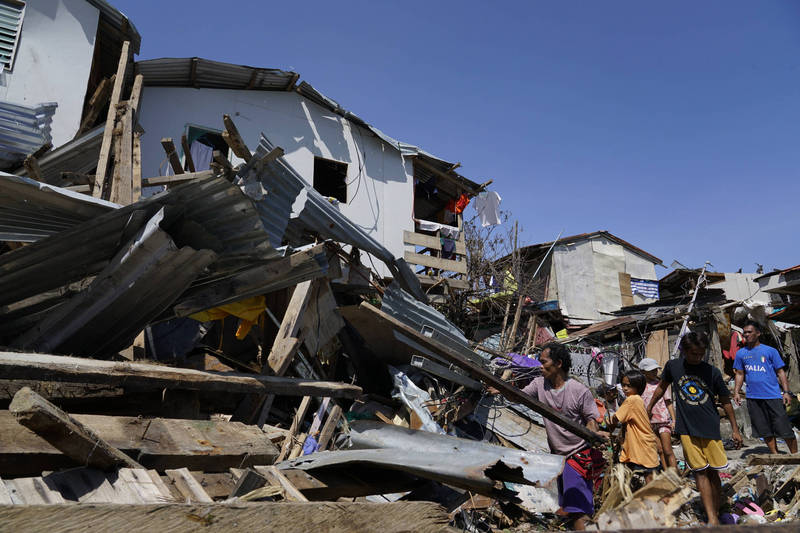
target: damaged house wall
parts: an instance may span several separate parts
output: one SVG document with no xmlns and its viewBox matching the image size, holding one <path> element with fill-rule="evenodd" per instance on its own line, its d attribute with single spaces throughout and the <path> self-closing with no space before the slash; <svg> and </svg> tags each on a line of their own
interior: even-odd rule
<svg viewBox="0 0 800 533">
<path fill-rule="evenodd" d="M 85 0 L 30 0 L 25 3 L 25 12 L 13 67 L 0 74 L 0 100 L 27 106 L 33 106 L 47 102 L 57 102 L 58 106 L 52 120 L 52 141 L 54 146 L 59 146 L 72 138 L 79 128 L 92 62 L 100 11 Z"/>
<path fill-rule="evenodd" d="M 263 128 L 273 144 L 285 150 L 284 158 L 309 184 L 313 185 L 315 156 L 347 164 L 347 203 L 339 203 L 338 210 L 384 245 L 396 257 L 404 256 L 403 230 L 413 231 L 412 211 L 413 203 L 413 171 L 411 161 L 403 158 L 399 151 L 383 142 L 366 129 L 314 103 L 295 92 L 275 91 L 256 91 L 178 87 L 153 87 L 145 80 L 139 121 L 147 133 L 142 138 L 142 156 L 143 174 L 152 176 L 165 174 L 164 153 L 160 141 L 162 135 L 179 139 L 189 125 L 220 131 L 221 126 L 220 115 L 227 114 L 234 117 L 243 139 L 252 147 L 257 146 L 260 132 Z M 381 276 L 390 274 L 383 264 L 375 262 Z M 234 164 L 241 162 L 232 155 Z"/>
</svg>

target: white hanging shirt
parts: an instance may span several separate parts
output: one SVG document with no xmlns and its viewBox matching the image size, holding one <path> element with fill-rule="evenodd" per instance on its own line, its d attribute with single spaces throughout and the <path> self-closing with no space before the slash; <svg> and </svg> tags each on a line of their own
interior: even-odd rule
<svg viewBox="0 0 800 533">
<path fill-rule="evenodd" d="M 499 207 L 501 202 L 501 197 L 496 191 L 489 191 L 487 192 L 482 192 L 473 200 L 473 204 L 478 213 L 483 227 L 501 224 Z"/>
</svg>

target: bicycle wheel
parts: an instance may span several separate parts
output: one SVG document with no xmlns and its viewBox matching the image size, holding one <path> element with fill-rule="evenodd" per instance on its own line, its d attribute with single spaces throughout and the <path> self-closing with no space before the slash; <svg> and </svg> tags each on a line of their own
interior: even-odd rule
<svg viewBox="0 0 800 533">
<path fill-rule="evenodd" d="M 620 366 L 623 360 L 621 354 L 614 352 L 600 352 L 597 358 L 593 358 L 587 369 L 587 377 L 588 385 L 593 388 L 603 383 L 613 386 L 617 384 L 622 371 Z"/>
</svg>

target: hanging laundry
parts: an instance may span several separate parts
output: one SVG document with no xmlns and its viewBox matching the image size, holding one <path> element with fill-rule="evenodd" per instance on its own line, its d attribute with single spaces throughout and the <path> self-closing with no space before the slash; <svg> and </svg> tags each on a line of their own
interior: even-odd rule
<svg viewBox="0 0 800 533">
<path fill-rule="evenodd" d="M 197 172 L 210 169 L 210 164 L 213 158 L 213 148 L 195 139 L 190 146 L 190 152 L 195 168 Z"/>
<path fill-rule="evenodd" d="M 728 350 L 723 350 L 723 356 L 727 359 L 734 360 L 739 347 L 743 345 L 743 337 L 739 332 L 735 330 L 731 332 L 730 345 Z"/>
<path fill-rule="evenodd" d="M 470 202 L 470 198 L 465 194 L 461 194 L 458 199 L 448 201 L 446 205 L 446 209 L 456 214 L 462 213 L 467 206 L 468 206 Z"/>
<path fill-rule="evenodd" d="M 497 192 L 491 191 L 485 191 L 480 193 L 474 200 L 474 204 L 479 216 L 483 227 L 501 224 L 499 207 L 501 202 L 501 197 Z"/>
<path fill-rule="evenodd" d="M 442 249 L 442 258 L 448 259 L 452 259 L 455 255 L 455 249 L 456 241 L 452 239 L 444 238 L 440 238 Z"/>
</svg>

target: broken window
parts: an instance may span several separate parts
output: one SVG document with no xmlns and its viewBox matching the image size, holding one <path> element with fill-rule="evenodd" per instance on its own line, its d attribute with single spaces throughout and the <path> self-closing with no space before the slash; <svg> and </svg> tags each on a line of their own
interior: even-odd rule
<svg viewBox="0 0 800 533">
<path fill-rule="evenodd" d="M 313 187 L 322 195 L 326 197 L 333 197 L 343 203 L 347 203 L 347 164 L 341 162 L 315 157 L 314 166 Z"/>
<path fill-rule="evenodd" d="M 209 169 L 212 160 L 214 151 L 220 151 L 227 160 L 229 156 L 229 147 L 221 135 L 221 131 L 189 124 L 186 130 L 187 143 L 190 148 L 190 154 L 194 170 L 198 172 Z M 187 168 L 186 159 L 186 155 L 184 152 L 184 168 Z"/>
<path fill-rule="evenodd" d="M 0 0 L 0 70 L 12 68 L 23 20 L 25 4 L 24 2 L 13 0 Z"/>
</svg>

